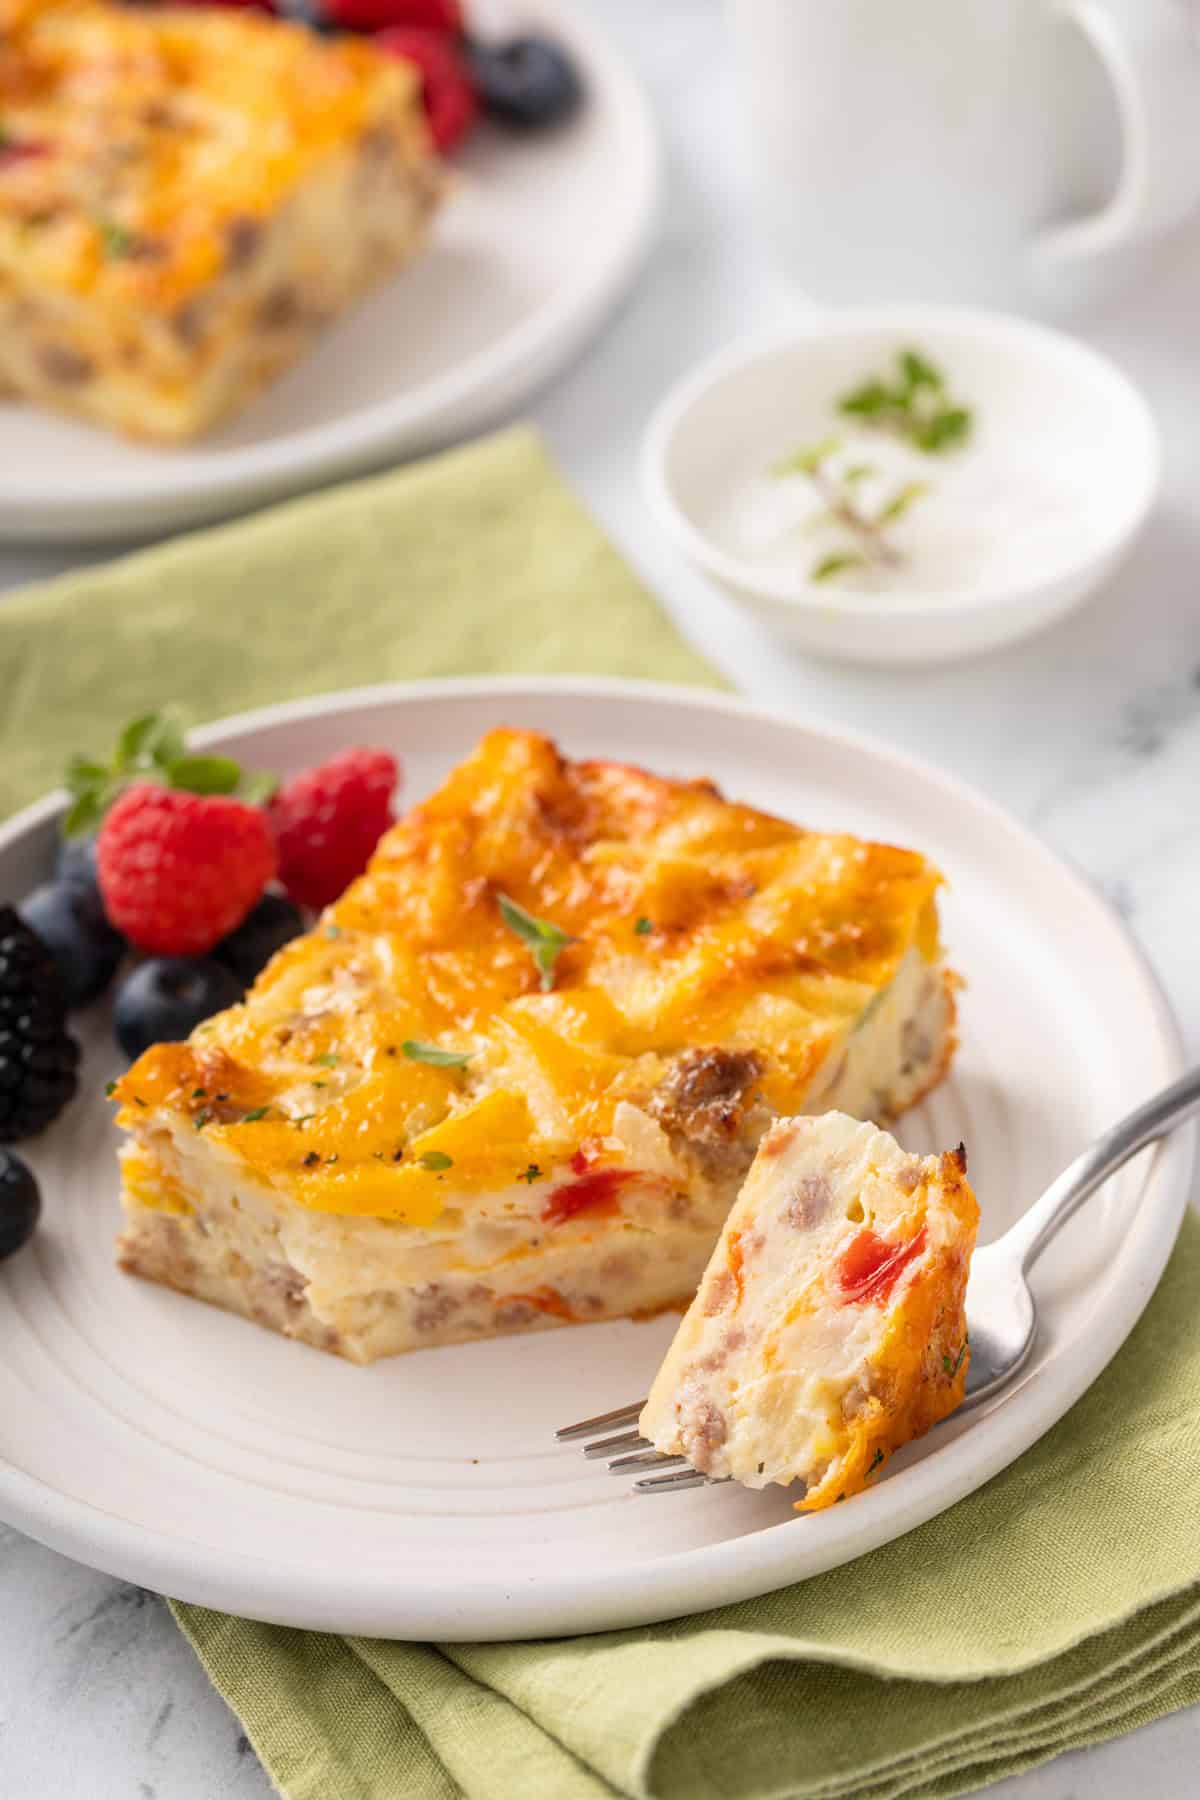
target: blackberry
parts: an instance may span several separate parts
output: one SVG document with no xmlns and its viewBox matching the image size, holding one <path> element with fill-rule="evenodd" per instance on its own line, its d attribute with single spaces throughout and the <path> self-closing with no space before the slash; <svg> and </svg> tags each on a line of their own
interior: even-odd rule
<svg viewBox="0 0 1200 1800">
<path fill-rule="evenodd" d="M 34 1136 L 48 1126 L 75 1094 L 78 1084 L 79 1048 L 65 1030 L 66 1011 L 61 980 L 53 960 L 36 935 L 25 926 L 11 906 L 0 907 L 0 1143 Z"/>
</svg>

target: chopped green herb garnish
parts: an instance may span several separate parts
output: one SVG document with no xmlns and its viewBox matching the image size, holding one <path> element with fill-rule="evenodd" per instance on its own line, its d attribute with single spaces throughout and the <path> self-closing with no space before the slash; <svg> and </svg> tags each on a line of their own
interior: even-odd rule
<svg viewBox="0 0 1200 1800">
<path fill-rule="evenodd" d="M 299 1129 L 317 1115 L 311 1113 L 310 1114 L 302 1115 L 293 1120 L 293 1124 Z"/>
<path fill-rule="evenodd" d="M 636 935 L 647 935 L 653 932 L 654 928 L 652 921 L 647 917 L 643 916 L 638 918 L 635 924 L 634 928 Z"/>
<path fill-rule="evenodd" d="M 131 256 L 134 252 L 138 241 L 135 234 L 114 220 L 104 220 L 99 222 L 99 230 L 106 255 L 116 260 Z"/>
<path fill-rule="evenodd" d="M 264 1118 L 267 1114 L 270 1106 L 264 1105 L 246 1114 L 241 1123 L 249 1123 L 256 1122 Z"/>
<path fill-rule="evenodd" d="M 335 924 L 329 924 L 324 929 L 324 934 L 325 938 L 331 941 L 337 940 L 341 935 L 341 928 Z"/>
<path fill-rule="evenodd" d="M 866 558 L 854 552 L 834 552 L 818 560 L 810 570 L 809 579 L 815 583 L 825 582 L 848 570 L 864 566 Z"/>
<path fill-rule="evenodd" d="M 331 1068 L 337 1067 L 339 1063 L 338 1053 L 328 1052 L 319 1055 L 312 1059 L 312 1066 Z"/>
<path fill-rule="evenodd" d="M 192 1091 L 192 1099 L 202 1099 L 206 1097 L 206 1089 L 202 1087 L 198 1087 Z"/>
<path fill-rule="evenodd" d="M 877 1447 L 874 1456 L 873 1460 L 866 1473 L 869 1477 L 884 1461 L 884 1453 L 882 1448 Z"/>
<path fill-rule="evenodd" d="M 457 1068 L 466 1066 L 471 1059 L 470 1053 L 459 1052 L 443 1049 L 435 1045 L 416 1040 L 405 1040 L 402 1046 L 404 1055 L 410 1060 L 427 1064 L 434 1067 Z"/>
<path fill-rule="evenodd" d="M 314 1150 L 307 1153 L 302 1160 L 303 1167 L 312 1167 L 319 1163 L 320 1159 L 319 1153 Z"/>
<path fill-rule="evenodd" d="M 841 448 L 841 440 L 836 436 L 828 436 L 811 445 L 802 447 L 790 453 L 772 465 L 771 473 L 778 477 L 796 474 L 815 475 L 825 462 Z"/>
<path fill-rule="evenodd" d="M 106 1099 L 112 1097 L 116 1090 L 117 1084 L 116 1080 L 111 1080 L 106 1083 L 104 1091 Z"/>
<path fill-rule="evenodd" d="M 453 1159 L 444 1152 L 434 1150 L 424 1153 L 417 1159 L 420 1166 L 429 1171 L 439 1171 L 447 1169 L 453 1166 Z"/>
<path fill-rule="evenodd" d="M 876 523 L 880 525 L 893 522 L 901 518 L 917 500 L 925 496 L 929 491 L 929 485 L 921 481 L 912 481 L 901 486 L 881 508 L 876 515 Z"/>
<path fill-rule="evenodd" d="M 890 379 L 873 375 L 839 399 L 837 410 L 869 427 L 890 431 L 903 437 L 925 453 L 935 455 L 963 445 L 971 434 L 974 419 L 969 409 L 947 398 L 945 377 L 941 371 L 919 352 L 908 348 L 897 356 L 895 373 Z"/>
<path fill-rule="evenodd" d="M 506 926 L 527 945 L 540 974 L 540 983 L 543 993 L 553 990 L 555 964 L 562 949 L 578 941 L 550 921 L 535 918 L 505 894 L 499 894 L 498 901 L 501 915 Z"/>
<path fill-rule="evenodd" d="M 531 1185 L 543 1177 L 543 1172 L 536 1163 L 530 1163 L 524 1171 L 517 1178 Z"/>
<path fill-rule="evenodd" d="M 206 1109 L 201 1109 L 196 1115 L 193 1121 L 194 1127 L 197 1131 L 201 1130 L 209 1121 L 211 1117 L 210 1112 Z"/>
</svg>

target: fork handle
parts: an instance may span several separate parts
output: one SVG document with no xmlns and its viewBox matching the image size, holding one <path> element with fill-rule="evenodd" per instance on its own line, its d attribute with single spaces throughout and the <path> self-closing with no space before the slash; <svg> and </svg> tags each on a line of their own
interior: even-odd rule
<svg viewBox="0 0 1200 1800">
<path fill-rule="evenodd" d="M 1005 1245 L 1017 1254 L 1023 1271 L 1028 1269 L 1059 1230 L 1108 1178 L 1144 1147 L 1161 1137 L 1200 1110 L 1200 1067 L 1195 1067 L 1131 1113 L 1078 1156 L 1049 1187 L 1031 1209 L 1005 1236 Z"/>
</svg>

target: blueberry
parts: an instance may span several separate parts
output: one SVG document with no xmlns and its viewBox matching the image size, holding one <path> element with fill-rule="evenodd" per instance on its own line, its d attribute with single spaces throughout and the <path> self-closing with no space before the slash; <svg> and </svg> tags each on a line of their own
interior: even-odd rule
<svg viewBox="0 0 1200 1800">
<path fill-rule="evenodd" d="M 99 886 L 96 859 L 96 839 L 95 834 L 72 838 L 60 838 L 55 863 L 55 878 L 60 881 L 72 881 L 99 892 Z"/>
<path fill-rule="evenodd" d="M 117 990 L 114 1011 L 114 1031 L 120 1047 L 132 1061 L 154 1042 L 183 1040 L 204 1019 L 241 1000 L 243 988 L 232 971 L 212 960 L 162 957 L 149 959 L 134 968 Z"/>
<path fill-rule="evenodd" d="M 464 51 L 484 108 L 494 117 L 507 124 L 529 130 L 561 122 L 575 111 L 582 98 L 582 85 L 574 64 L 557 44 L 532 34 L 496 44 L 469 40 Z"/>
<path fill-rule="evenodd" d="M 41 1202 L 37 1182 L 29 1168 L 11 1152 L 0 1149 L 0 1261 L 21 1248 L 32 1236 L 40 1216 Z"/>
<path fill-rule="evenodd" d="M 103 992 L 112 979 L 124 949 L 124 938 L 108 923 L 98 890 L 71 880 L 57 880 L 38 887 L 19 908 L 21 918 L 46 947 L 58 968 L 68 1008 L 83 1006 Z"/>
<path fill-rule="evenodd" d="M 249 987 L 276 951 L 304 930 L 304 920 L 298 908 L 281 895 L 266 893 L 237 928 L 218 943 L 211 953 L 212 957 L 230 969 L 245 987 Z"/>
</svg>

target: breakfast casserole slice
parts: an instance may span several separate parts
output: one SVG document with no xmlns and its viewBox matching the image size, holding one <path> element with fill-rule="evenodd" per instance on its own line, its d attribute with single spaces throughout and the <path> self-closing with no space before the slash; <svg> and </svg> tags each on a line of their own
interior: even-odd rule
<svg viewBox="0 0 1200 1800">
<path fill-rule="evenodd" d="M 696 1294 L 657 1375 L 638 1427 L 660 1452 L 684 1456 L 700 1472 L 757 1487 L 803 1481 L 807 1488 L 797 1510 L 819 1510 L 862 1489 L 893 1452 L 950 1413 L 964 1397 L 968 1358 L 964 1297 L 979 1216 L 962 1151 L 924 1158 L 906 1155 L 888 1134 L 838 1113 L 777 1122 L 769 1129 Z"/>
<path fill-rule="evenodd" d="M 381 840 L 367 873 L 263 971 L 246 1001 L 200 1026 L 188 1043 L 152 1047 L 117 1084 L 124 1130 L 122 1266 L 360 1362 L 411 1348 L 688 1304 L 764 1130 L 778 1116 L 833 1107 L 876 1115 L 899 1113 L 940 1077 L 953 1050 L 954 980 L 942 964 L 935 910 L 939 873 L 916 852 L 808 831 L 726 799 L 708 782 L 664 779 L 611 761 L 568 762 L 544 736 L 499 729 Z"/>
<path fill-rule="evenodd" d="M 303 27 L 244 10 L 109 5 L 100 0 L 0 0 L 0 390 L 140 438 L 170 442 L 191 438 L 233 414 L 304 351 L 319 329 L 408 259 L 422 242 L 443 183 L 428 142 L 416 70 L 361 41 L 322 39 Z"/>
</svg>

